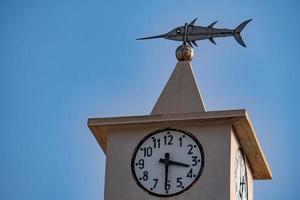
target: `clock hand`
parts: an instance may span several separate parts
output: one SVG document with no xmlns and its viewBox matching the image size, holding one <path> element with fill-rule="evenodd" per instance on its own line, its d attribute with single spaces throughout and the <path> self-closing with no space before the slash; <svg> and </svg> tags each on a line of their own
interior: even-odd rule
<svg viewBox="0 0 300 200">
<path fill-rule="evenodd" d="M 165 190 L 166 190 L 170 189 L 168 187 L 168 178 L 169 164 L 169 153 L 165 153 L 165 159 L 160 159 L 159 162 L 163 162 L 165 165 Z"/>
<path fill-rule="evenodd" d="M 162 159 L 162 157 L 159 161 L 160 163 L 164 163 L 168 162 L 169 165 L 175 165 L 185 167 L 189 167 L 190 165 L 183 163 L 178 162 L 170 160 L 166 161 L 166 159 Z"/>
<path fill-rule="evenodd" d="M 170 160 L 169 161 L 170 166 L 171 165 L 175 165 L 185 167 L 189 167 L 190 165 L 183 163 L 178 162 Z"/>
<path fill-rule="evenodd" d="M 244 189 L 245 183 L 244 176 L 243 175 L 242 182 L 240 182 L 241 192 L 242 195 L 244 193 Z"/>
</svg>

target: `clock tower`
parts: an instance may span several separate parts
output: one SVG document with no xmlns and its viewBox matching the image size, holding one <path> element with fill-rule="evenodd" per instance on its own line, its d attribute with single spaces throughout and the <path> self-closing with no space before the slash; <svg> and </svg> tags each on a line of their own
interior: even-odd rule
<svg viewBox="0 0 300 200">
<path fill-rule="evenodd" d="M 193 51 L 190 45 L 185 43 L 176 50 L 178 62 L 156 103 L 150 115 L 103 118 L 88 118 L 88 125 L 106 156 L 105 189 L 104 200 L 111 200 L 121 199 L 126 200 L 156 200 L 161 199 L 184 200 L 253 200 L 253 181 L 261 179 L 272 179 L 271 171 L 248 115 L 245 109 L 236 110 L 206 111 L 192 67 L 191 62 Z"/>
</svg>

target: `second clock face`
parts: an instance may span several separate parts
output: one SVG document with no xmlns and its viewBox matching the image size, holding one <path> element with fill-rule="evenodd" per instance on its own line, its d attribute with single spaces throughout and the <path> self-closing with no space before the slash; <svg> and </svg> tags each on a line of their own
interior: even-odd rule
<svg viewBox="0 0 300 200">
<path fill-rule="evenodd" d="M 236 165 L 235 174 L 236 188 L 236 192 L 237 200 L 246 200 L 248 199 L 248 195 L 247 178 L 247 174 L 246 165 L 242 151 L 239 148 L 236 154 Z"/>
<path fill-rule="evenodd" d="M 177 195 L 191 187 L 200 176 L 204 166 L 204 155 L 202 147 L 198 140 L 191 134 L 181 130 L 172 129 L 168 128 L 169 129 L 160 130 L 150 134 L 144 138 L 142 140 L 137 146 L 133 154 L 131 165 L 132 165 L 132 173 L 138 185 L 151 194 L 157 196 L 164 197 Z"/>
</svg>

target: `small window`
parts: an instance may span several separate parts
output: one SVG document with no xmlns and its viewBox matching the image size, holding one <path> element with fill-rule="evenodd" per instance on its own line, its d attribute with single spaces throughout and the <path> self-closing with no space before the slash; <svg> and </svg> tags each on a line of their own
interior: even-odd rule
<svg viewBox="0 0 300 200">
<path fill-rule="evenodd" d="M 182 32 L 180 31 L 182 30 L 178 29 L 176 31 L 178 34 Z"/>
</svg>

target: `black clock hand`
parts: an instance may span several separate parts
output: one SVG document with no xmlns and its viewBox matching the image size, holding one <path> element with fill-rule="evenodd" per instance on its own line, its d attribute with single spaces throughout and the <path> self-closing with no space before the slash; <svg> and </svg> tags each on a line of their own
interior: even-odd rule
<svg viewBox="0 0 300 200">
<path fill-rule="evenodd" d="M 168 190 L 168 183 L 167 185 L 168 181 L 168 177 L 169 165 L 169 153 L 165 153 L 165 157 L 164 161 L 165 165 L 165 190 Z"/>
<path fill-rule="evenodd" d="M 243 175 L 242 180 L 240 183 L 240 186 L 242 191 L 241 192 L 241 198 L 243 193 L 244 193 L 245 179 L 243 178 L 245 178 Z"/>
<path fill-rule="evenodd" d="M 164 159 L 160 158 L 159 162 L 165 164 L 165 190 L 168 190 L 169 188 L 167 182 L 168 184 L 168 178 L 169 164 L 169 160 L 170 162 L 169 157 L 169 153 L 165 153 L 165 157 Z"/>
<path fill-rule="evenodd" d="M 178 162 L 170 160 L 169 161 L 170 166 L 171 165 L 175 165 L 185 167 L 189 167 L 190 165 Z"/>
<path fill-rule="evenodd" d="M 190 165 L 184 163 L 176 162 L 177 161 L 168 160 L 169 165 L 175 165 L 185 167 L 189 167 Z M 159 161 L 160 163 L 164 163 L 167 161 L 164 159 L 160 159 Z"/>
</svg>

